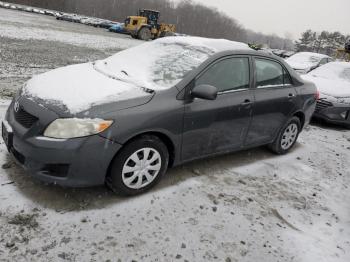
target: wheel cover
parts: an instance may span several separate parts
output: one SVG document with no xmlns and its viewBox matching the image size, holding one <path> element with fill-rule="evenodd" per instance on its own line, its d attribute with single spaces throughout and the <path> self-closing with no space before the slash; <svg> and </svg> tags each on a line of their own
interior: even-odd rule
<svg viewBox="0 0 350 262">
<path fill-rule="evenodd" d="M 158 151 L 152 148 L 143 148 L 133 153 L 125 162 L 122 171 L 122 180 L 125 186 L 132 189 L 140 189 L 152 183 L 158 175 L 160 171 L 162 164 L 161 156 Z"/>
<path fill-rule="evenodd" d="M 288 125 L 284 132 L 282 136 L 281 142 L 281 146 L 283 150 L 287 150 L 293 145 L 296 140 L 298 133 L 298 128 L 297 124 L 293 123 L 292 123 Z"/>
</svg>

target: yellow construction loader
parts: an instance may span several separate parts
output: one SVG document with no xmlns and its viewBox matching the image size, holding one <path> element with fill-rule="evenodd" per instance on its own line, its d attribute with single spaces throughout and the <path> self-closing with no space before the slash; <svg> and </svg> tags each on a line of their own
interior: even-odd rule
<svg viewBox="0 0 350 262">
<path fill-rule="evenodd" d="M 158 21 L 160 17 L 160 13 L 158 11 L 142 9 L 139 12 L 138 16 L 129 16 L 125 21 L 125 28 L 130 34 L 134 38 L 135 38 L 147 41 L 151 39 L 156 39 L 160 37 L 173 36 L 176 31 L 175 25 L 171 24 L 165 24 L 163 23 L 159 24 Z"/>
<path fill-rule="evenodd" d="M 346 43 L 344 47 L 345 48 L 338 49 L 336 53 L 336 58 L 339 59 L 346 60 L 344 61 L 350 62 L 350 38 Z"/>
</svg>

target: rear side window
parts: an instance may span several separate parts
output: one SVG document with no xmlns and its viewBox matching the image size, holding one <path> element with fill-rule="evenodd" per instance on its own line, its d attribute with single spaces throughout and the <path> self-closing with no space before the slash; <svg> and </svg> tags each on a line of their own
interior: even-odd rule
<svg viewBox="0 0 350 262">
<path fill-rule="evenodd" d="M 289 74 L 285 69 L 283 69 L 284 75 L 284 85 L 290 85 L 292 84 L 290 75 Z"/>
<path fill-rule="evenodd" d="M 248 58 L 240 58 L 229 58 L 218 62 L 213 65 L 203 74 L 196 80 L 196 85 L 200 85 L 203 84 L 215 86 L 219 92 L 234 90 L 247 89 L 249 88 L 249 62 Z"/>
<path fill-rule="evenodd" d="M 285 85 L 284 84 L 284 70 L 280 64 L 276 62 L 270 60 L 260 59 L 255 59 L 256 71 L 256 84 L 257 88 L 276 87 Z"/>
</svg>

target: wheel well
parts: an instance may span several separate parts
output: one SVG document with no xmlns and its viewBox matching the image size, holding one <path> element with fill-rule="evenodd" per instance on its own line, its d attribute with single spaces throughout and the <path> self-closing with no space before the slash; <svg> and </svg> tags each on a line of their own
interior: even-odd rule
<svg viewBox="0 0 350 262">
<path fill-rule="evenodd" d="M 124 146 L 129 143 L 143 136 L 148 135 L 155 136 L 159 138 L 166 146 L 168 150 L 169 154 L 169 162 L 168 166 L 171 167 L 172 167 L 173 164 L 175 159 L 175 147 L 172 141 L 168 136 L 163 133 L 159 132 L 147 132 L 140 134 L 133 137 L 123 144 Z"/>
<path fill-rule="evenodd" d="M 294 116 L 298 117 L 301 123 L 301 128 L 303 128 L 305 123 L 305 117 L 304 113 L 300 112 L 298 112 L 293 115 Z"/>
<path fill-rule="evenodd" d="M 162 140 L 162 141 L 166 146 L 168 150 L 169 156 L 169 162 L 168 167 L 172 167 L 173 164 L 175 159 L 175 147 L 172 141 L 168 136 L 163 133 L 159 132 L 147 132 L 149 133 L 145 133 L 138 136 L 137 137 L 145 135 L 152 135 L 157 137 Z"/>
</svg>

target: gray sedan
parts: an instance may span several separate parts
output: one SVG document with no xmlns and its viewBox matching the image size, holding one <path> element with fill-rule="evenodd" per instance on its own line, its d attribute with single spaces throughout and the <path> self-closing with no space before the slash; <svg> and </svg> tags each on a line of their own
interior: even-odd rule
<svg viewBox="0 0 350 262">
<path fill-rule="evenodd" d="M 278 154 L 285 154 L 295 145 L 299 134 L 310 119 L 316 106 L 317 92 L 314 84 L 304 81 L 282 60 L 275 56 L 252 50 L 246 44 L 229 41 L 190 37 L 169 37 L 140 45 L 121 52 L 105 60 L 60 68 L 35 77 L 14 97 L 2 126 L 2 135 L 9 151 L 21 166 L 31 175 L 41 180 L 65 186 L 81 187 L 106 184 L 119 194 L 132 195 L 144 192 L 156 184 L 169 168 L 199 158 L 265 145 Z"/>
</svg>

